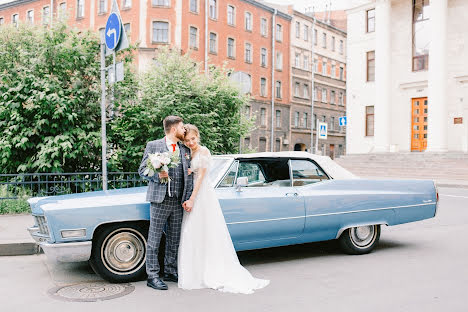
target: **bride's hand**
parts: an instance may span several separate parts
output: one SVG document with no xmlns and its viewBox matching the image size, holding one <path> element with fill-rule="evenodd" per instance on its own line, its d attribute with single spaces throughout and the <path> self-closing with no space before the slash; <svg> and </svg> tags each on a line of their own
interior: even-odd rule
<svg viewBox="0 0 468 312">
<path fill-rule="evenodd" d="M 194 171 L 190 168 L 188 168 L 188 175 L 191 175 L 193 172 Z"/>
</svg>

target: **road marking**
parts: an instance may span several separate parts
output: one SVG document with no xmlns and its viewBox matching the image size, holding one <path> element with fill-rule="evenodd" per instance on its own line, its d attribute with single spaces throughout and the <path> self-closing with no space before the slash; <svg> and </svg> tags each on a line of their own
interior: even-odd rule
<svg viewBox="0 0 468 312">
<path fill-rule="evenodd" d="M 468 197 L 466 196 L 451 195 L 441 194 L 438 195 L 441 196 L 451 197 L 460 198 L 464 198 L 468 199 Z"/>
</svg>

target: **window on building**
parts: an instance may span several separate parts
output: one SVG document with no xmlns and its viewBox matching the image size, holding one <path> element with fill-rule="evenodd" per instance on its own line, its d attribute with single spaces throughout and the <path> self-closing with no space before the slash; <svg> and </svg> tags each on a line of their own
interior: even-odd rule
<svg viewBox="0 0 468 312">
<path fill-rule="evenodd" d="M 233 58 L 235 58 L 235 40 L 232 38 L 228 38 L 228 57 Z"/>
<path fill-rule="evenodd" d="M 370 51 L 366 53 L 367 57 L 367 81 L 375 81 L 375 51 Z"/>
<path fill-rule="evenodd" d="M 282 70 L 282 53 L 278 51 L 277 50 L 276 57 L 276 69 L 278 70 Z"/>
<path fill-rule="evenodd" d="M 260 138 L 259 141 L 259 152 L 265 152 L 266 150 L 266 138 Z M 259 169 L 259 171 L 261 175 L 261 171 Z"/>
<path fill-rule="evenodd" d="M 338 104 L 340 105 L 344 105 L 344 96 L 343 92 L 341 92 L 339 93 L 339 97 Z"/>
<path fill-rule="evenodd" d="M 210 0 L 209 5 L 209 17 L 213 19 L 217 19 L 217 0 Z"/>
<path fill-rule="evenodd" d="M 327 34 L 325 33 L 323 33 L 322 42 L 322 47 L 325 48 L 327 47 Z"/>
<path fill-rule="evenodd" d="M 335 117 L 332 116 L 330 120 L 330 130 L 333 131 L 335 130 Z"/>
<path fill-rule="evenodd" d="M 244 148 L 250 148 L 250 138 L 244 138 Z"/>
<path fill-rule="evenodd" d="M 343 54 L 344 46 L 343 40 L 340 40 L 339 51 L 340 54 Z"/>
<path fill-rule="evenodd" d="M 324 58 L 324 60 L 322 60 L 322 75 L 325 76 L 327 75 L 327 62 Z"/>
<path fill-rule="evenodd" d="M 300 22 L 296 21 L 295 28 L 296 38 L 300 38 Z"/>
<path fill-rule="evenodd" d="M 304 98 L 309 98 L 309 86 L 308 84 L 304 84 Z"/>
<path fill-rule="evenodd" d="M 77 0 L 77 10 L 76 17 L 78 18 L 82 18 L 84 17 L 85 9 L 84 4 L 84 0 Z"/>
<path fill-rule="evenodd" d="M 245 30 L 250 31 L 252 31 L 252 14 L 249 12 L 245 12 Z"/>
<path fill-rule="evenodd" d="M 210 33 L 210 37 L 209 48 L 210 53 L 216 53 L 217 51 L 217 34 L 213 33 Z"/>
<path fill-rule="evenodd" d="M 266 126 L 266 110 L 265 108 L 261 108 L 260 112 L 260 116 L 261 124 L 262 126 Z"/>
<path fill-rule="evenodd" d="M 336 37 L 332 36 L 331 41 L 331 47 L 332 51 L 335 51 L 335 38 Z"/>
<path fill-rule="evenodd" d="M 261 66 L 266 67 L 267 65 L 267 49 L 265 48 L 261 48 Z"/>
<path fill-rule="evenodd" d="M 281 141 L 278 137 L 275 141 L 275 151 L 277 152 L 281 151 Z"/>
<path fill-rule="evenodd" d="M 315 102 L 318 98 L 318 91 L 317 87 L 314 87 L 313 94 L 313 99 Z"/>
<path fill-rule="evenodd" d="M 305 25 L 304 26 L 304 32 L 303 36 L 304 35 L 303 39 L 306 41 L 308 41 L 309 35 L 309 26 Z"/>
<path fill-rule="evenodd" d="M 127 9 L 131 8 L 132 4 L 132 0 L 123 0 L 122 3 L 123 9 Z"/>
<path fill-rule="evenodd" d="M 317 117 L 317 116 L 315 113 L 313 116 L 313 120 L 312 129 L 316 129 Z"/>
<path fill-rule="evenodd" d="M 99 0 L 98 3 L 98 13 L 101 14 L 106 13 L 107 9 L 107 0 Z"/>
<path fill-rule="evenodd" d="M 427 70 L 428 66 L 429 46 L 432 38 L 431 33 L 429 21 L 430 16 L 429 15 L 430 13 L 429 0 L 413 0 L 413 14 L 412 37 L 412 47 L 413 61 L 412 70 L 415 71 Z"/>
<path fill-rule="evenodd" d="M 300 55 L 301 54 L 297 53 L 295 55 L 295 67 L 298 68 L 300 67 Z"/>
<path fill-rule="evenodd" d="M 374 106 L 366 106 L 366 130 L 365 135 L 368 136 L 374 136 Z"/>
<path fill-rule="evenodd" d="M 198 48 L 198 29 L 195 27 L 191 26 L 190 29 L 190 48 Z"/>
<path fill-rule="evenodd" d="M 168 7 L 169 5 L 169 0 L 152 0 L 153 5 L 156 6 L 161 6 Z"/>
<path fill-rule="evenodd" d="M 276 26 L 276 41 L 282 41 L 283 37 L 282 30 L 282 25 L 278 24 Z"/>
<path fill-rule="evenodd" d="M 33 10 L 29 10 L 28 12 L 27 10 L 27 21 L 29 24 L 33 24 L 34 22 L 34 12 Z"/>
<path fill-rule="evenodd" d="M 2 17 L 0 17 L 0 26 L 4 25 L 4 18 Z"/>
<path fill-rule="evenodd" d="M 327 89 L 324 88 L 322 89 L 321 102 L 326 103 L 327 103 Z"/>
<path fill-rule="evenodd" d="M 260 88 L 260 95 L 264 97 L 268 96 L 267 95 L 266 88 L 266 78 L 263 78 L 263 76 L 260 80 L 261 85 Z"/>
<path fill-rule="evenodd" d="M 309 59 L 307 55 L 304 55 L 303 62 L 303 67 L 305 70 L 309 70 Z"/>
<path fill-rule="evenodd" d="M 281 83 L 280 81 L 276 81 L 276 98 L 281 98 L 282 96 Z"/>
<path fill-rule="evenodd" d="M 304 128 L 308 128 L 308 113 L 303 113 L 303 126 Z"/>
<path fill-rule="evenodd" d="M 18 27 L 19 18 L 19 14 L 13 14 L 12 17 L 12 25 L 15 25 L 13 26 Z"/>
<path fill-rule="evenodd" d="M 63 2 L 59 4 L 59 8 L 58 12 L 59 16 L 58 14 L 60 20 L 64 20 L 66 16 L 67 12 L 67 9 L 66 2 Z"/>
<path fill-rule="evenodd" d="M 318 71 L 318 63 L 319 63 L 318 59 L 314 59 L 313 67 L 314 73 L 317 73 Z"/>
<path fill-rule="evenodd" d="M 228 23 L 230 25 L 235 25 L 235 10 L 234 6 L 228 5 L 227 9 Z"/>
<path fill-rule="evenodd" d="M 251 116 L 251 107 L 248 105 L 246 105 L 245 108 L 245 114 L 249 119 Z"/>
<path fill-rule="evenodd" d="M 153 42 L 158 43 L 168 43 L 169 41 L 169 26 L 168 22 L 153 22 Z"/>
<path fill-rule="evenodd" d="M 313 39 L 314 45 L 317 45 L 318 39 L 318 33 L 317 29 L 314 29 L 314 35 Z"/>
<path fill-rule="evenodd" d="M 276 110 L 276 117 L 275 115 L 276 119 L 275 117 L 276 126 L 277 128 L 281 127 L 281 112 L 280 110 Z"/>
<path fill-rule="evenodd" d="M 130 38 L 131 34 L 131 25 L 130 23 L 126 23 L 125 25 L 124 23 L 124 30 L 128 37 L 129 36 Z"/>
<path fill-rule="evenodd" d="M 344 80 L 344 68 L 342 67 L 340 67 L 339 75 L 339 79 L 342 80 Z"/>
<path fill-rule="evenodd" d="M 299 127 L 299 117 L 300 113 L 299 112 L 295 112 L 294 125 L 294 127 L 297 127 L 295 128 Z"/>
<path fill-rule="evenodd" d="M 190 10 L 191 12 L 198 13 L 198 0 L 190 0 Z"/>
<path fill-rule="evenodd" d="M 50 14 L 50 10 L 49 6 L 45 6 L 44 8 L 43 6 L 42 15 L 42 23 L 44 24 L 48 24 L 49 22 Z"/>
<path fill-rule="evenodd" d="M 330 102 L 331 104 L 335 104 L 335 100 L 336 92 L 333 90 L 331 90 L 330 93 Z"/>
<path fill-rule="evenodd" d="M 336 66 L 337 65 L 333 64 L 331 66 L 331 77 L 334 78 L 335 78 L 336 74 Z"/>
<path fill-rule="evenodd" d="M 374 32 L 375 30 L 375 9 L 371 9 L 366 11 L 367 20 L 366 25 L 366 31 L 367 33 Z"/>
<path fill-rule="evenodd" d="M 263 36 L 267 36 L 267 19 L 263 18 L 261 18 L 261 35 Z"/>
<path fill-rule="evenodd" d="M 296 97 L 300 97 L 299 96 L 300 83 L 299 82 L 295 82 L 294 96 L 295 95 Z"/>
<path fill-rule="evenodd" d="M 252 63 L 252 45 L 250 43 L 246 43 L 245 46 L 245 62 L 250 63 Z"/>
</svg>

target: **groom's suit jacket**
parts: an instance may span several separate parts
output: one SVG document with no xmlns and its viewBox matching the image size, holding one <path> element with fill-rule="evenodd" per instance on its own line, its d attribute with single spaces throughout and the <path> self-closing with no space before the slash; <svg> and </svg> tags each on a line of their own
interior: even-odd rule
<svg viewBox="0 0 468 312">
<path fill-rule="evenodd" d="M 145 176 L 143 173 L 146 169 L 147 166 L 148 154 L 168 152 L 168 149 L 164 138 L 157 140 L 148 142 L 144 154 L 143 158 L 138 171 L 140 176 L 145 179 L 149 180 L 146 201 L 157 203 L 162 203 L 167 193 L 167 184 L 161 182 L 160 184 L 158 172 L 152 177 Z M 180 154 L 180 158 L 183 169 L 184 187 L 181 199 L 182 203 L 190 198 L 193 190 L 193 176 L 188 174 L 188 169 L 190 166 L 191 151 L 184 144 L 178 143 Z"/>
</svg>

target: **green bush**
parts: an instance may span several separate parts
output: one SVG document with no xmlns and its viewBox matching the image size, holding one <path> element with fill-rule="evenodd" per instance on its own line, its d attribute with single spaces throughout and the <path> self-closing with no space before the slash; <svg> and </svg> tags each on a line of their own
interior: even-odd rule
<svg viewBox="0 0 468 312">
<path fill-rule="evenodd" d="M 30 207 L 26 200 L 24 199 L 3 199 L 5 200 L 0 200 L 0 215 L 9 214 L 14 214 L 31 213 Z"/>
</svg>

